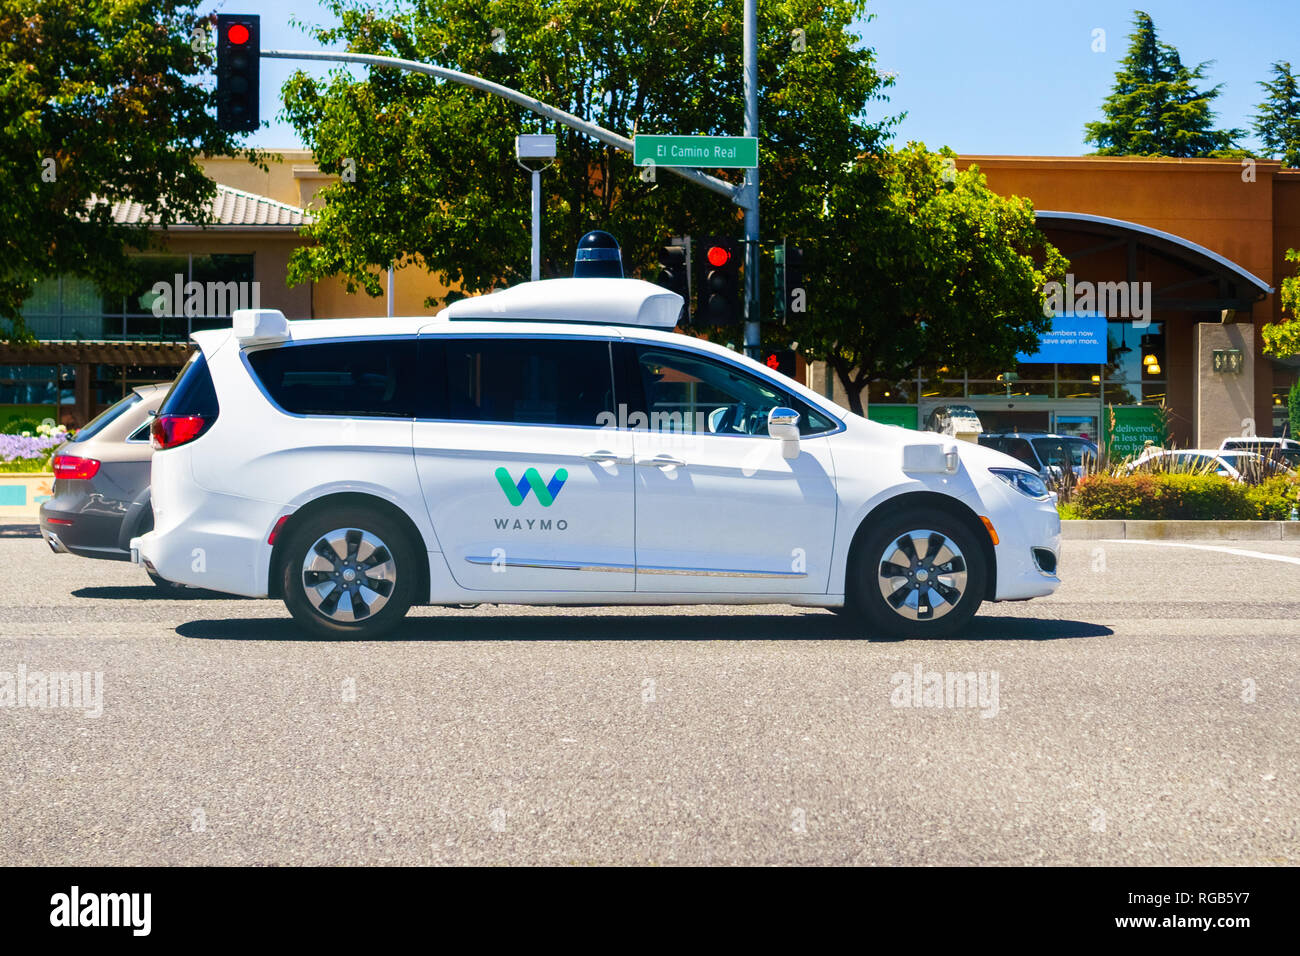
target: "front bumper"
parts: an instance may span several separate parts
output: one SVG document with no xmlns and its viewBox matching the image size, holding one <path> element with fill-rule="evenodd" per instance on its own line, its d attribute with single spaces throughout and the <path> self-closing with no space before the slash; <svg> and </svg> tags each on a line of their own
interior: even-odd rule
<svg viewBox="0 0 1300 956">
<path fill-rule="evenodd" d="M 1021 496 L 1021 501 L 1008 500 L 1009 507 L 998 508 L 993 520 L 999 536 L 999 543 L 995 548 L 998 572 L 995 600 L 1021 600 L 1049 595 L 1060 586 L 1061 581 L 1056 572 L 1061 546 L 1061 522 L 1054 500 L 1038 503 Z M 1045 554 L 1035 554 L 1036 550 L 1049 552 L 1051 559 Z M 1008 489 L 1011 495 L 1019 494 Z"/>
</svg>

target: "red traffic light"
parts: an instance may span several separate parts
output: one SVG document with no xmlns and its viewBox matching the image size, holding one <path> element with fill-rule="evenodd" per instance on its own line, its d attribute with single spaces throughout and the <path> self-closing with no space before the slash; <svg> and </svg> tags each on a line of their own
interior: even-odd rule
<svg viewBox="0 0 1300 956">
<path fill-rule="evenodd" d="M 781 362 L 778 356 L 774 353 L 768 356 L 766 360 L 766 366 L 775 370 L 779 370 Z"/>
<path fill-rule="evenodd" d="M 244 44 L 249 41 L 250 33 L 247 27 L 242 24 L 235 23 L 231 26 L 227 33 L 227 39 L 231 44 L 238 45 Z"/>
<path fill-rule="evenodd" d="M 719 268 L 727 264 L 731 256 L 728 250 L 720 246 L 712 246 L 707 251 L 706 258 L 710 265 L 715 268 Z"/>
</svg>

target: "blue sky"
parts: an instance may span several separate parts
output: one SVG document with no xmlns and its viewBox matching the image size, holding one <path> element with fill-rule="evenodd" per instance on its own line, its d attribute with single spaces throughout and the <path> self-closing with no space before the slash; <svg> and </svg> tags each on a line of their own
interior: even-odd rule
<svg viewBox="0 0 1300 956">
<path fill-rule="evenodd" d="M 933 147 L 947 145 L 965 154 L 1077 155 L 1092 151 L 1082 140 L 1084 123 L 1096 118 L 1126 50 L 1135 7 L 1151 13 L 1161 39 L 1177 47 L 1187 65 L 1213 59 L 1208 80 L 1226 85 L 1217 103 L 1220 125 L 1247 128 L 1262 92 L 1257 85 L 1275 60 L 1288 60 L 1300 69 L 1300 0 L 1250 0 L 1236 4 L 1203 0 L 1088 0 L 1079 3 L 1066 0 L 872 0 L 869 8 L 877 17 L 860 29 L 865 42 L 876 49 L 881 69 L 897 72 L 898 81 L 886 110 L 909 114 L 897 132 L 898 140 L 918 139 Z M 317 44 L 288 21 L 293 17 L 317 23 L 326 16 L 314 0 L 223 0 L 218 10 L 260 12 L 264 48 L 315 49 Z M 279 88 L 296 65 L 285 61 L 262 61 L 263 118 L 278 112 Z M 289 125 L 275 121 L 252 139 L 258 145 L 274 148 L 302 145 Z M 1105 52 L 1093 52 L 1094 30 L 1105 30 Z M 314 65 L 303 67 L 314 73 L 326 72 Z M 1242 142 L 1255 147 L 1252 134 Z"/>
</svg>

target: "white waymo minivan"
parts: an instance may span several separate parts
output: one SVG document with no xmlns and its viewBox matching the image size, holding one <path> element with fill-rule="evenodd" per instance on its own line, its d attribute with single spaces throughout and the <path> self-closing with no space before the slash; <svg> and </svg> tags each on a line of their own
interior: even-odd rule
<svg viewBox="0 0 1300 956">
<path fill-rule="evenodd" d="M 672 332 L 683 300 L 659 286 L 630 279 L 555 279 L 455 302 L 433 318 L 289 321 L 271 309 L 236 311 L 232 329 L 197 332 L 197 350 L 153 420 L 153 531 L 131 541 L 133 558 L 168 581 L 253 597 L 280 596 L 300 625 L 320 637 L 375 636 L 395 627 L 412 604 L 636 605 L 778 603 L 845 610 L 870 634 L 949 635 L 969 620 L 983 600 L 1023 600 L 1054 591 L 1060 527 L 1055 501 L 1039 477 L 1014 458 L 971 443 L 866 421 L 779 373 L 717 345 Z"/>
</svg>

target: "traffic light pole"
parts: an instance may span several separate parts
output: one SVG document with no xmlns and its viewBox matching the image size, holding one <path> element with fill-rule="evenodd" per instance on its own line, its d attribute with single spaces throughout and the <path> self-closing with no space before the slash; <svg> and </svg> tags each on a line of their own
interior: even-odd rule
<svg viewBox="0 0 1300 956">
<path fill-rule="evenodd" d="M 261 50 L 260 56 L 266 58 L 329 61 L 398 69 L 430 75 L 498 96 L 563 125 L 629 153 L 634 153 L 632 140 L 513 89 L 483 78 L 452 69 L 389 56 L 321 51 Z M 745 188 L 691 168 L 661 167 L 700 186 L 725 196 L 738 206 L 745 207 Z"/>
<path fill-rule="evenodd" d="M 745 247 L 745 308 L 744 349 L 747 356 L 756 360 L 760 359 L 761 341 L 759 318 L 759 239 L 760 235 L 758 167 L 746 169 L 742 201 L 737 201 L 744 211 Z M 758 105 L 757 0 L 745 0 L 743 15 L 743 74 L 745 103 L 744 136 L 757 137 L 759 133 Z"/>
<path fill-rule="evenodd" d="M 508 87 L 483 78 L 448 68 L 395 57 L 347 52 L 277 50 L 261 50 L 260 57 L 339 62 L 398 69 L 430 75 L 503 98 L 546 118 L 629 153 L 635 153 L 632 140 Z M 746 169 L 744 185 L 737 185 L 693 168 L 664 166 L 671 173 L 724 196 L 744 211 L 745 243 L 745 310 L 744 349 L 751 358 L 758 358 L 761 346 L 759 328 L 759 197 L 757 168 Z M 757 0 L 744 0 L 743 63 L 745 104 L 744 135 L 758 136 Z"/>
</svg>

